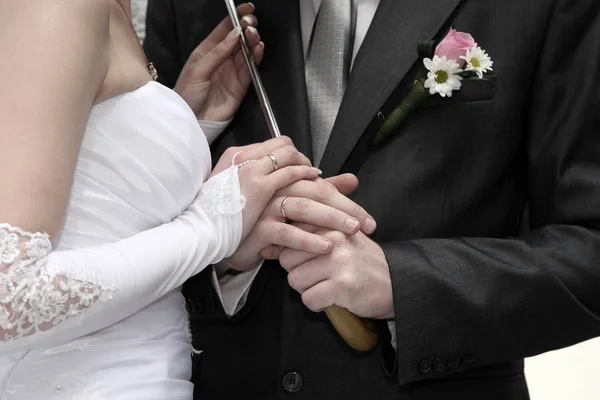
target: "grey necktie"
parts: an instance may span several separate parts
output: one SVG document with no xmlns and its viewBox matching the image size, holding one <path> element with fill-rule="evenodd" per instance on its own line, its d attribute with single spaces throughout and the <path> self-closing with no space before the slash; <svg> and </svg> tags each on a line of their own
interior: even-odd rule
<svg viewBox="0 0 600 400">
<path fill-rule="evenodd" d="M 312 35 L 306 62 L 306 78 L 313 146 L 313 162 L 315 166 L 319 165 L 331 133 L 341 103 L 350 69 L 354 31 L 353 22 L 355 18 L 356 7 L 354 6 L 355 0 L 323 0 L 318 13 Z"/>
</svg>

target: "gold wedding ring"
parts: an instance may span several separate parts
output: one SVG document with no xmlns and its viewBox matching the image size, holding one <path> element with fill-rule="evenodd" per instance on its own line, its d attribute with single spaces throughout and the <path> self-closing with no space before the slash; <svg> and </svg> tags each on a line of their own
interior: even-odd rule
<svg viewBox="0 0 600 400">
<path fill-rule="evenodd" d="M 276 171 L 279 169 L 279 166 L 275 157 L 273 154 L 269 154 L 269 157 L 272 163 L 275 172 Z"/>
<path fill-rule="evenodd" d="M 281 214 L 283 217 L 283 218 L 287 220 L 288 219 L 285 210 L 285 206 L 287 202 L 290 198 L 291 197 L 285 197 L 282 202 L 281 205 L 281 209 L 280 207 Z"/>
</svg>

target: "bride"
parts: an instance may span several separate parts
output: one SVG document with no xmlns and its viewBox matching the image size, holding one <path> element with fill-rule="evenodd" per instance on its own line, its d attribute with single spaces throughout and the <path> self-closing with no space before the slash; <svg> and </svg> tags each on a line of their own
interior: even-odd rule
<svg viewBox="0 0 600 400">
<path fill-rule="evenodd" d="M 237 46 L 240 34 L 226 20 L 200 45 L 185 67 L 179 87 L 183 97 L 150 79 L 156 72 L 146 60 L 131 27 L 129 0 L 7 0 L 0 2 L 0 53 L 3 57 L 0 68 L 0 290 L 0 400 L 108 399 L 187 400 L 192 398 L 190 347 L 185 308 L 179 289 L 183 282 L 203 269 L 226 259 L 223 265 L 240 270 L 254 266 L 264 257 L 276 257 L 280 245 L 320 254 L 331 252 L 331 242 L 281 221 L 281 194 L 298 197 L 320 174 L 284 137 L 227 152 L 212 171 L 208 142 L 200 125 L 214 130 L 209 121 L 230 121 L 250 82 Z M 366 214 L 347 199 L 321 204 L 309 199 L 304 204 L 314 214 L 288 212 L 288 219 L 342 229 L 346 221 L 362 222 Z M 247 38 L 258 62 L 264 54 L 251 3 L 237 9 L 244 17 Z M 276 224 L 285 227 L 285 235 L 272 235 Z"/>
</svg>

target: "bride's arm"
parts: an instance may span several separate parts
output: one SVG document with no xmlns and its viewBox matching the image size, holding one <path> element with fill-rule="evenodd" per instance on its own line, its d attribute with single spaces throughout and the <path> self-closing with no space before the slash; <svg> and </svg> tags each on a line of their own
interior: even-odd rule
<svg viewBox="0 0 600 400">
<path fill-rule="evenodd" d="M 181 216 L 172 222 L 114 244 L 90 249 L 59 252 L 51 250 L 51 242 L 62 222 L 84 129 L 92 105 L 105 76 L 108 44 L 109 12 L 106 0 L 54 0 L 41 3 L 37 0 L 11 0 L 0 2 L 0 52 L 4 61 L 0 64 L 0 183 L 0 353 L 33 346 L 47 345 L 90 333 L 125 318 L 180 285 L 187 278 L 230 253 L 238 243 L 242 227 L 240 207 L 229 215 L 208 214 L 201 208 L 212 200 L 209 196 L 202 196 Z M 231 198 L 240 200 L 238 179 L 232 179 Z"/>
<path fill-rule="evenodd" d="M 9 0 L 0 2 L 0 58 L 0 150 L 0 222 L 9 222 L 30 231 L 48 232 L 53 238 L 62 222 L 83 134 L 90 110 L 107 72 L 109 21 L 108 0 L 79 1 L 75 0 L 59 0 L 40 2 L 36 0 Z"/>
<path fill-rule="evenodd" d="M 0 222 L 0 347 L 5 349 L 11 340 L 18 339 L 50 325 L 57 316 L 66 314 L 63 306 L 44 312 L 41 305 L 36 309 L 33 302 L 41 302 L 45 305 L 63 301 L 66 294 L 46 269 L 50 241 L 56 234 L 62 222 L 84 129 L 92 105 L 106 74 L 109 31 L 109 8 L 106 0 L 90 1 L 67 0 L 40 2 L 36 0 L 9 0 L 0 3 L 0 51 L 3 61 L 0 66 Z M 48 235 L 24 232 L 48 232 Z M 35 291 L 45 287 L 44 293 Z M 18 228 L 8 228 L 9 223 Z"/>
<path fill-rule="evenodd" d="M 299 180 L 316 178 L 318 174 L 285 137 L 247 147 L 237 160 L 262 158 L 259 162 L 246 164 L 241 170 L 229 167 L 235 149 L 230 149 L 219 163 L 213 177 L 206 182 L 194 203 L 180 216 L 171 222 L 115 243 L 88 249 L 52 252 L 51 241 L 62 221 L 78 152 L 88 115 L 106 71 L 104 63 L 107 48 L 109 15 L 105 0 L 55 0 L 41 4 L 36 0 L 8 0 L 0 3 L 0 54 L 11 54 L 0 66 L 0 92 L 0 148 L 2 152 L 0 178 L 3 186 L 0 191 L 0 353 L 36 346 L 48 346 L 85 335 L 124 319 L 163 296 L 206 267 L 232 254 L 240 241 L 251 230 L 274 192 Z M 301 250 L 325 253 L 318 244 L 324 239 L 308 233 L 302 242 Z M 266 154 L 275 153 L 281 169 L 274 173 L 272 162 Z"/>
</svg>

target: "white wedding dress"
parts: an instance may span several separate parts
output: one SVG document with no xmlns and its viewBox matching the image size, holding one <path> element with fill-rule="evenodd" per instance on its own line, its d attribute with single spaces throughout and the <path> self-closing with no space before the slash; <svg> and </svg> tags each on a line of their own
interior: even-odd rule
<svg viewBox="0 0 600 400">
<path fill-rule="evenodd" d="M 191 372 L 191 347 L 183 298 L 178 288 L 189 277 L 232 253 L 239 244 L 242 225 L 241 216 L 244 200 L 239 191 L 236 168 L 231 168 L 203 184 L 210 174 L 211 160 L 207 141 L 192 111 L 178 95 L 158 83 L 151 82 L 138 89 L 115 97 L 93 107 L 84 136 L 63 227 L 52 251 L 46 236 L 39 234 L 30 235 L 6 224 L 0 226 L 0 284 L 0 400 L 191 400 L 193 388 L 189 381 Z"/>
</svg>

